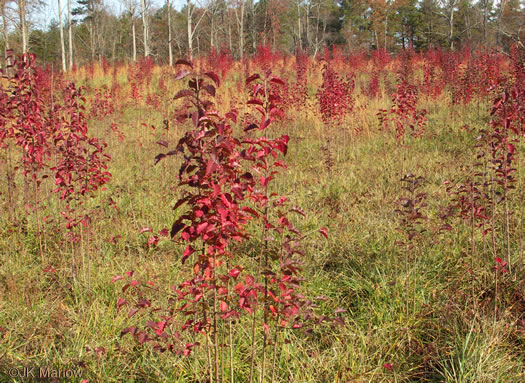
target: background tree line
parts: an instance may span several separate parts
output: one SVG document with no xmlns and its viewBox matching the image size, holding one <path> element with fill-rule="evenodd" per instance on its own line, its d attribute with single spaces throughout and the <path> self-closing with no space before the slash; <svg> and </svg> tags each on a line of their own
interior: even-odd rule
<svg viewBox="0 0 525 383">
<path fill-rule="evenodd" d="M 64 69 L 96 60 L 127 61 L 136 60 L 142 56 L 150 56 L 160 63 L 173 63 L 173 57 L 188 57 L 226 49 L 237 59 L 253 54 L 260 45 L 282 52 L 293 52 L 297 47 L 316 56 L 327 46 L 338 45 L 346 50 L 367 49 L 385 49 L 392 51 L 412 45 L 415 49 L 424 49 L 432 45 L 454 50 L 468 43 L 474 48 L 481 46 L 498 47 L 506 51 L 514 42 L 523 45 L 525 38 L 525 0 L 404 0 L 204 0 L 200 2 L 188 0 L 179 11 L 168 0 L 160 7 L 152 5 L 151 0 L 120 0 L 126 9 L 117 15 L 105 5 L 104 0 L 58 0 L 59 18 L 51 22 L 47 28 L 39 28 L 28 21 L 31 15 L 38 18 L 44 4 L 41 0 L 0 0 L 0 21 L 2 28 L 0 47 L 5 52 L 11 48 L 17 53 L 34 52 L 41 61 L 55 63 Z"/>
</svg>

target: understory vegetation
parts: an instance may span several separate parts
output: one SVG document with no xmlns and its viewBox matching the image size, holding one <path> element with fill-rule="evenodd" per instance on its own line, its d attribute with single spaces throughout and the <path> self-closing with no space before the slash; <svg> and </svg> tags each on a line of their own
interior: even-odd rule
<svg viewBox="0 0 525 383">
<path fill-rule="evenodd" d="M 219 56 L 177 61 L 173 67 L 158 66 L 148 59 L 126 65 L 92 64 L 61 75 L 34 64 L 34 56 L 14 57 L 0 84 L 0 382 L 24 382 L 8 374 L 13 368 L 52 366 L 56 369 L 80 369 L 82 377 L 57 381 L 118 382 L 525 382 L 525 175 L 525 77 L 523 49 L 514 48 L 509 56 L 487 50 L 448 52 L 432 49 L 423 54 L 408 49 L 393 57 L 384 51 L 345 55 L 328 50 L 317 60 L 299 52 L 293 57 L 264 50 L 242 62 Z"/>
</svg>

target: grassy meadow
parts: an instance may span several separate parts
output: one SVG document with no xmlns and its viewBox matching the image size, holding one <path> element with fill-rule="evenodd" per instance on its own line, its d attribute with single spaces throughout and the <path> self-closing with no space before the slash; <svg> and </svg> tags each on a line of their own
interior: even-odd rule
<svg viewBox="0 0 525 383">
<path fill-rule="evenodd" d="M 446 188 L 477 174 L 478 152 L 491 150 L 478 145 L 480 132 L 491 128 L 491 111 L 498 89 L 483 95 L 474 90 L 469 102 L 452 103 L 451 83 L 446 83 L 440 95 L 430 96 L 423 91 L 425 57 L 416 57 L 411 64 L 411 82 L 417 86 L 417 110 L 426 110 L 426 124 L 420 138 L 411 136 L 409 128 L 401 140 L 393 127 L 379 128 L 378 109 L 390 109 L 401 62 L 395 57 L 382 67 L 376 96 L 368 94 L 369 81 L 378 69 L 371 58 L 357 63 L 337 59 L 330 63 L 341 76 L 354 72 L 353 107 L 338 123 L 326 124 L 322 120 L 316 95 L 322 84 L 323 63 L 309 58 L 306 73 L 308 98 L 303 105 L 286 108 L 283 118 L 272 123 L 266 134 L 272 137 L 286 133 L 290 138 L 287 156 L 281 158 L 286 164 L 271 185 L 271 190 L 289 197 L 292 205 L 303 209 L 307 216 L 291 215 L 294 224 L 303 234 L 303 295 L 317 299 L 315 312 L 329 316 L 340 307 L 345 325 L 315 324 L 309 333 L 291 330 L 280 347 L 276 376 L 266 375 L 266 382 L 399 382 L 512 383 L 525 382 L 525 174 L 524 137 L 516 135 L 513 182 L 505 201 L 492 205 L 491 214 L 482 225 L 495 227 L 485 235 L 467 216 L 443 216 L 455 198 Z M 171 99 L 188 81 L 174 79 L 177 69 L 158 65 L 146 69 L 134 64 L 105 68 L 100 64 L 63 75 L 85 89 L 89 134 L 107 142 L 111 180 L 83 205 L 91 212 L 88 225 L 75 228 L 79 240 L 72 243 L 60 215 L 62 205 L 53 194 L 54 182 L 46 179 L 36 195 L 19 171 L 12 183 L 1 181 L 0 250 L 0 382 L 24 382 L 33 379 L 11 375 L 14 368 L 49 366 L 57 370 L 79 369 L 82 377 L 57 377 L 41 381 L 136 382 L 209 382 L 208 360 L 203 343 L 187 356 L 153 350 L 148 344 L 140 345 L 129 334 L 121 337 L 123 328 L 143 325 L 153 317 L 146 310 L 129 318 L 127 309 L 117 310 L 117 300 L 124 295 L 121 281 L 113 282 L 114 277 L 133 270 L 137 279 L 153 281 L 155 287 L 144 292 L 157 306 L 168 305 L 170 286 L 179 284 L 191 273 L 191 266 L 180 264 L 184 246 L 159 235 L 158 243 L 147 245 L 151 235 L 171 226 L 178 214 L 172 207 L 183 192 L 177 181 L 181 156 L 171 156 L 154 165 L 155 155 L 172 149 L 191 124 L 176 122 L 174 114 L 183 101 Z M 234 326 L 231 344 L 235 359 L 220 360 L 224 373 L 219 381 L 249 382 L 251 322 L 247 316 Z M 235 61 L 224 74 L 215 99 L 219 114 L 236 107 L 240 116 L 249 111 L 244 83 L 247 70 Z M 424 193 L 421 211 L 424 218 L 414 225 L 419 234 L 408 241 L 397 208 L 413 196 L 402 180 L 407 174 L 425 178 L 416 193 Z M 295 57 L 280 57 L 271 61 L 272 73 L 293 84 L 296 77 Z M 247 258 L 246 266 L 255 265 L 259 234 L 235 246 L 236 255 Z M 94 110 L 97 89 L 107 96 L 107 105 Z M 506 59 L 500 69 L 502 76 L 512 78 L 512 64 Z M 508 263 L 507 272 L 495 270 L 497 256 Z M 262 72 L 260 63 L 251 59 L 249 72 Z M 467 59 L 458 66 L 457 77 L 466 74 Z M 197 68 L 209 68 L 205 58 L 195 62 Z M 242 136 L 243 121 L 241 117 L 234 128 Z M 2 173 L 6 174 L 6 151 L 2 152 Z M 436 67 L 436 79 L 443 77 L 443 69 Z M 256 359 L 256 378 L 260 372 L 260 359 Z M 327 228 L 328 238 L 320 234 L 319 228 Z M 259 337 L 254 346 L 260 351 Z M 9 187 L 15 188 L 9 200 Z M 168 149 L 158 142 L 167 141 Z"/>
</svg>

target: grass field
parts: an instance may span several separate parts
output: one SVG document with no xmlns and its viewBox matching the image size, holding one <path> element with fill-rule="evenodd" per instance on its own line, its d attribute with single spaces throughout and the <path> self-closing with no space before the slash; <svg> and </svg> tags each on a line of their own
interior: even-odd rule
<svg viewBox="0 0 525 383">
<path fill-rule="evenodd" d="M 456 195 L 446 191 L 448 185 L 465 184 L 479 171 L 475 164 L 482 162 L 479 189 L 496 192 L 490 161 L 476 158 L 481 149 L 490 154 L 490 146 L 476 147 L 481 130 L 490 129 L 492 103 L 499 90 L 479 96 L 475 87 L 470 102 L 452 104 L 450 82 L 436 98 L 423 93 L 424 59 L 413 60 L 411 81 L 418 89 L 417 108 L 426 110 L 426 125 L 421 137 L 411 137 L 409 128 L 401 140 L 393 127 L 380 129 L 377 112 L 391 107 L 400 61 L 393 58 L 381 72 L 377 97 L 367 95 L 368 82 L 376 70 L 372 59 L 356 64 L 334 60 L 331 64 L 339 74 L 355 73 L 354 106 L 338 123 L 323 124 L 316 96 L 322 81 L 322 63 L 310 60 L 306 71 L 308 99 L 302 108 L 288 107 L 283 119 L 273 122 L 267 133 L 271 138 L 286 133 L 290 138 L 287 155 L 283 159 L 287 164 L 271 185 L 271 190 L 289 197 L 292 205 L 301 207 L 307 216 L 291 215 L 294 224 L 303 234 L 303 282 L 299 291 L 317 301 L 316 313 L 328 316 L 341 307 L 345 325 L 314 324 L 310 333 L 286 329 L 287 342 L 280 342 L 275 378 L 266 373 L 266 382 L 525 382 L 525 235 L 524 136 L 515 134 L 513 189 L 509 188 L 503 203 L 494 197 L 479 201 L 489 217 L 473 223 L 467 209 L 466 217 L 444 215 Z M 32 381 L 21 376 L 24 367 L 80 370 L 81 377 L 58 377 L 49 381 L 127 382 L 207 382 L 210 374 L 204 342 L 189 356 L 157 352 L 147 343 L 141 346 L 130 334 L 121 337 L 121 330 L 130 326 L 143 326 L 156 315 L 145 310 L 129 318 L 127 309 L 117 310 L 117 300 L 125 295 L 122 281 L 112 282 L 113 277 L 134 269 L 136 279 L 153 281 L 155 288 L 139 290 L 157 306 L 168 308 L 169 286 L 177 285 L 190 276 L 191 266 L 180 264 L 184 246 L 159 235 L 157 244 L 147 245 L 151 235 L 171 226 L 177 215 L 171 207 L 182 194 L 177 179 L 181 156 L 171 156 L 154 166 L 155 155 L 172 149 L 191 124 L 174 122 L 173 114 L 182 102 L 170 100 L 186 82 L 173 80 L 177 69 L 153 66 L 149 80 L 133 80 L 131 66 L 120 66 L 113 72 L 96 66 L 65 75 L 86 88 L 89 134 L 106 140 L 111 180 L 83 206 L 91 212 L 88 225 L 74 228 L 79 240 L 72 244 L 60 216 L 61 202 L 51 193 L 55 181 L 45 180 L 36 195 L 19 171 L 14 178 L 14 197 L 9 201 L 8 181 L 1 181 L 2 212 L 0 224 L 0 382 Z M 252 319 L 248 315 L 235 324 L 230 343 L 234 355 L 232 372 L 228 356 L 221 359 L 221 381 L 249 382 Z M 246 78 L 240 63 L 234 63 L 218 90 L 216 101 L 220 114 L 236 106 L 241 117 L 248 109 L 246 92 L 236 84 Z M 416 195 L 404 189 L 403 177 L 409 174 L 425 178 L 416 193 L 425 193 L 421 213 L 426 218 L 413 223 L 418 235 L 407 241 L 400 210 Z M 256 265 L 255 254 L 262 245 L 257 234 L 234 248 L 248 269 Z M 293 84 L 296 74 L 294 57 L 272 62 L 273 73 Z M 95 91 L 106 85 L 112 110 L 94 115 Z M 261 373 L 261 336 L 255 340 L 255 377 Z M 502 76 L 513 77 L 509 60 L 501 68 Z M 465 61 L 458 65 L 457 80 L 469 70 Z M 2 154 L 3 175 L 7 172 L 7 148 Z M 39 209 L 27 209 L 28 201 L 39 201 Z M 251 61 L 251 72 L 260 71 L 257 61 Z M 233 128 L 242 135 L 242 122 Z M 507 272 L 495 270 L 494 266 L 511 269 Z M 326 227 L 328 239 L 318 231 Z M 157 143 L 168 140 L 168 149 Z M 14 147 L 11 159 L 19 155 Z M 444 75 L 438 67 L 436 78 Z"/>
</svg>

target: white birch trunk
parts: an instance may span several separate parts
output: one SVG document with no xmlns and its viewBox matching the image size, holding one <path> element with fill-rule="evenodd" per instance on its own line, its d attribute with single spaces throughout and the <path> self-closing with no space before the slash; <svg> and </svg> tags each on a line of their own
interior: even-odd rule
<svg viewBox="0 0 525 383">
<path fill-rule="evenodd" d="M 149 38 L 149 28 L 147 16 L 146 11 L 146 4 L 145 0 L 141 0 L 142 18 L 143 23 L 143 27 L 144 51 L 144 56 L 147 57 L 149 56 L 149 46 L 148 42 Z"/>
<path fill-rule="evenodd" d="M 71 0 L 67 0 L 68 12 L 68 38 L 69 42 L 68 46 L 69 50 L 69 69 L 72 70 L 73 66 L 73 46 L 72 27 L 72 23 L 71 4 Z"/>
<path fill-rule="evenodd" d="M 61 46 L 61 55 L 62 67 L 62 71 L 65 72 L 67 71 L 66 64 L 66 54 L 65 50 L 64 33 L 63 29 L 62 10 L 62 4 L 61 0 L 58 0 L 59 23 L 60 42 Z"/>
<path fill-rule="evenodd" d="M 171 7 L 170 0 L 167 0 L 168 23 L 168 45 L 169 61 L 169 65 L 173 67 L 173 60 L 172 41 L 172 37 L 171 16 Z"/>
</svg>

